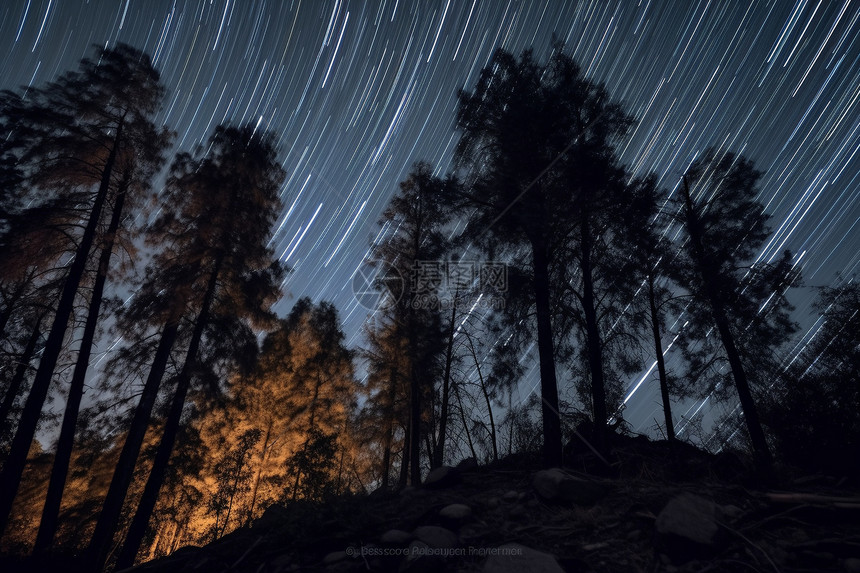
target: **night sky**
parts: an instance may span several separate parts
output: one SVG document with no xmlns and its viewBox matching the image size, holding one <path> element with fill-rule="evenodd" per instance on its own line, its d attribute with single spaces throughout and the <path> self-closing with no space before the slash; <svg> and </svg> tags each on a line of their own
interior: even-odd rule
<svg viewBox="0 0 860 573">
<path fill-rule="evenodd" d="M 860 6 L 856 2 L 775 0 L 771 2 L 651 0 L 611 2 L 472 0 L 353 2 L 337 0 L 165 0 L 5 0 L 0 8 L 0 89 L 43 84 L 94 53 L 91 46 L 125 42 L 150 53 L 169 91 L 159 119 L 177 132 L 177 147 L 186 150 L 203 141 L 221 121 L 250 122 L 276 132 L 287 177 L 282 193 L 284 208 L 271 242 L 278 257 L 294 269 L 284 285 L 287 296 L 276 308 L 283 315 L 300 296 L 333 301 L 339 308 L 351 346 L 361 343 L 360 327 L 369 313 L 353 297 L 350 278 L 366 257 L 380 214 L 415 160 L 427 160 L 446 173 L 457 137 L 454 126 L 457 89 L 470 89 L 497 46 L 517 53 L 530 46 L 545 60 L 553 33 L 560 37 L 591 78 L 602 82 L 639 122 L 621 157 L 638 174 L 655 171 L 670 191 L 696 154 L 712 143 L 746 154 L 764 171 L 760 200 L 766 205 L 775 234 L 759 257 L 770 261 L 786 248 L 796 252 L 807 285 L 830 285 L 838 271 L 849 277 L 860 264 Z M 655 384 L 646 382 L 630 400 L 624 418 L 646 431 L 658 416 Z M 791 295 L 806 333 L 814 291 L 806 287 Z M 520 391 L 525 397 L 533 386 L 528 381 Z M 530 370 L 530 380 L 536 376 L 536 358 Z"/>
</svg>

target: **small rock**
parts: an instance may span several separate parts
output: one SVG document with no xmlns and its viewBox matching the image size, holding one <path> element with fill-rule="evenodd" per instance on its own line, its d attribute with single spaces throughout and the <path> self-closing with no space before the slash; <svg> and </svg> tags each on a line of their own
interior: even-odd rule
<svg viewBox="0 0 860 573">
<path fill-rule="evenodd" d="M 348 555 L 345 551 L 336 551 L 327 554 L 323 559 L 323 564 L 328 565 L 332 564 L 337 563 L 346 559 Z"/>
<path fill-rule="evenodd" d="M 532 484 L 537 493 L 545 500 L 557 502 L 571 502 L 581 505 L 592 505 L 605 495 L 605 488 L 599 483 L 576 478 L 557 468 L 536 472 Z"/>
<path fill-rule="evenodd" d="M 410 544 L 407 557 L 401 561 L 398 570 L 401 573 L 436 573 L 444 568 L 444 558 L 436 554 L 434 548 L 423 542 L 416 540 Z"/>
<path fill-rule="evenodd" d="M 729 519 L 733 521 L 738 519 L 745 513 L 742 509 L 734 505 L 730 504 L 720 506 L 720 511 L 722 515 Z"/>
<path fill-rule="evenodd" d="M 526 508 L 520 505 L 515 505 L 510 507 L 508 511 L 508 517 L 513 520 L 516 521 L 524 519 L 527 516 L 527 512 Z"/>
<path fill-rule="evenodd" d="M 455 468 L 459 471 L 467 471 L 475 469 L 479 467 L 477 460 L 473 457 L 467 457 L 459 462 Z"/>
<path fill-rule="evenodd" d="M 707 499 L 688 493 L 684 493 L 675 497 L 665 506 L 656 519 L 657 541 L 658 549 L 669 556 L 676 563 L 682 563 L 693 559 L 710 557 L 715 553 L 722 541 L 722 532 L 717 522 L 720 517 L 718 506 Z"/>
<path fill-rule="evenodd" d="M 384 544 L 397 545 L 404 545 L 408 543 L 413 539 L 413 535 L 405 531 L 397 529 L 392 529 L 384 532 L 379 541 Z"/>
<path fill-rule="evenodd" d="M 520 493 L 514 490 L 510 490 L 503 494 L 502 499 L 507 502 L 512 502 L 517 501 L 520 497 Z"/>
<path fill-rule="evenodd" d="M 448 487 L 458 482 L 460 477 L 456 469 L 449 466 L 442 466 L 432 470 L 428 475 L 423 485 L 428 488 L 443 488 Z"/>
<path fill-rule="evenodd" d="M 472 510 L 468 505 L 462 504 L 450 504 L 439 511 L 439 516 L 444 519 L 452 522 L 459 523 L 464 521 L 470 518 L 472 514 Z"/>
<path fill-rule="evenodd" d="M 488 549 L 489 556 L 482 569 L 482 573 L 564 573 L 564 571 L 553 556 L 515 543 L 509 543 L 493 549 Z"/>
<path fill-rule="evenodd" d="M 437 526 L 420 526 L 415 529 L 413 533 L 418 540 L 433 548 L 452 548 L 459 546 L 459 540 L 456 534 L 445 528 Z"/>
</svg>

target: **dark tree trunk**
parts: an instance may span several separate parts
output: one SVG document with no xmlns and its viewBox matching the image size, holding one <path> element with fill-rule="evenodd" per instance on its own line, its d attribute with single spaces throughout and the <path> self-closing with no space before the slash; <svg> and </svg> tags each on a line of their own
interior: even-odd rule
<svg viewBox="0 0 860 573">
<path fill-rule="evenodd" d="M 106 279 L 116 234 L 121 220 L 128 181 L 128 174 L 120 184 L 99 262 L 97 274 L 92 293 L 86 321 L 70 386 L 46 497 L 33 552 L 39 553 L 51 547 L 58 525 L 62 497 L 67 478 L 80 406 L 84 391 L 85 381 L 99 317 Z"/>
<path fill-rule="evenodd" d="M 257 499 L 259 486 L 261 479 L 262 473 L 268 458 L 269 446 L 269 442 L 271 438 L 271 433 L 273 426 L 273 420 L 270 420 L 267 426 L 263 442 L 260 463 L 260 465 L 256 474 L 254 484 L 252 489 L 252 493 L 248 515 L 245 526 L 250 526 L 253 517 Z"/>
<path fill-rule="evenodd" d="M 654 341 L 661 395 L 662 398 L 667 440 L 672 444 L 675 440 L 675 434 L 673 420 L 671 412 L 671 406 L 668 382 L 662 346 L 659 314 L 655 298 L 655 287 L 653 274 L 649 274 L 648 279 L 648 292 L 652 333 Z"/>
<path fill-rule="evenodd" d="M 123 131 L 123 124 L 120 120 L 113 140 L 111 150 L 103 168 L 99 188 L 88 221 L 67 275 L 52 326 L 29 394 L 24 406 L 19 423 L 0 477 L 0 536 L 5 530 L 26 463 L 27 456 L 34 438 L 39 419 L 63 345 L 67 328 L 76 297 L 97 232 L 103 208 L 107 198 L 110 181 Z"/>
<path fill-rule="evenodd" d="M 473 443 L 464 410 L 461 398 L 459 392 L 459 390 L 455 385 L 454 392 L 459 408 L 460 415 L 469 448 L 473 458 L 477 461 L 478 458 Z M 497 457 L 495 454 L 495 439 L 493 444 L 494 450 L 494 461 L 497 461 Z"/>
<path fill-rule="evenodd" d="M 2 423 L 4 432 L 9 429 L 10 416 L 14 402 L 20 391 L 36 349 L 41 333 L 40 329 L 42 318 L 40 315 L 37 321 L 21 355 L 18 361 L 15 372 L 0 407 L 0 423 Z"/>
<path fill-rule="evenodd" d="M 596 449 L 604 456 L 608 455 L 610 448 L 608 437 L 608 416 L 602 356 L 602 343 L 598 323 L 593 280 L 593 267 L 591 259 L 592 240 L 590 228 L 587 221 L 583 221 L 581 225 L 581 244 L 582 254 L 581 267 L 583 279 L 583 295 L 582 299 L 584 319 L 586 324 L 587 350 L 589 369 L 591 376 L 592 403 L 594 432 L 593 438 Z"/>
<path fill-rule="evenodd" d="M 558 406 L 558 396 L 551 317 L 549 263 L 545 247 L 540 242 L 532 240 L 535 300 L 537 319 L 537 331 L 541 385 L 543 436 L 543 462 L 546 467 L 556 467 L 562 464 L 562 438 L 560 416 Z"/>
<path fill-rule="evenodd" d="M 450 320 L 443 378 L 442 399 L 440 410 L 438 437 L 432 463 L 433 468 L 439 467 L 443 464 L 449 409 L 449 399 L 452 361 L 456 318 L 456 294 L 455 292 Z"/>
<path fill-rule="evenodd" d="M 390 368 L 390 374 L 388 392 L 388 400 L 385 413 L 386 417 L 386 428 L 384 438 L 384 444 L 381 477 L 383 488 L 387 489 L 389 485 L 391 466 L 391 451 L 393 446 L 394 424 L 394 407 L 396 396 L 396 389 L 397 377 L 395 368 Z"/>
<path fill-rule="evenodd" d="M 421 409 L 421 379 L 413 360 L 412 371 L 412 375 L 410 381 L 410 423 L 409 446 L 409 456 L 410 484 L 414 486 L 420 485 L 421 481 L 420 465 Z M 413 352 L 413 358 L 417 353 Z"/>
<path fill-rule="evenodd" d="M 165 472 L 155 470 L 166 470 L 175 440 L 178 434 L 181 416 L 190 381 L 190 377 L 183 372 L 178 377 L 177 386 L 165 425 L 164 434 L 157 450 L 149 476 L 144 488 L 137 510 L 128 529 L 127 536 L 116 562 L 116 570 L 121 570 L 132 566 L 145 533 L 152 510 L 156 503 Z M 148 510 L 145 516 L 142 514 Z"/>
<path fill-rule="evenodd" d="M 411 443 L 410 435 L 411 431 L 411 423 L 407 423 L 405 430 L 401 459 L 400 473 L 398 481 L 398 487 L 401 489 L 407 485 L 409 470 L 409 465 L 410 455 L 409 451 Z"/>
<path fill-rule="evenodd" d="M 751 439 L 757 466 L 763 476 L 770 478 L 772 473 L 772 459 L 752 395 L 750 386 L 725 313 L 720 301 L 712 302 L 718 330 L 730 365 L 749 434 Z"/>
<path fill-rule="evenodd" d="M 481 373 L 480 367 L 476 358 L 476 366 L 478 370 L 479 380 L 482 392 L 488 411 L 488 415 L 490 426 L 490 435 L 494 461 L 498 461 L 497 436 L 491 399 L 484 378 Z"/>
<path fill-rule="evenodd" d="M 106 497 L 88 548 L 89 567 L 90 571 L 101 571 L 107 559 L 109 549 L 120 518 L 123 504 L 133 477 L 134 468 L 148 427 L 150 418 L 171 351 L 177 337 L 180 317 L 174 317 L 165 326 L 146 382 L 139 402 L 137 406 Z"/>
<path fill-rule="evenodd" d="M 698 273 L 702 280 L 705 291 L 719 335 L 728 359 L 751 441 L 757 469 L 767 479 L 773 479 L 773 460 L 758 415 L 747 376 L 730 327 L 723 300 L 717 287 L 719 279 L 713 266 L 706 260 L 703 235 L 698 215 L 695 210 L 686 177 L 684 177 L 684 197 L 687 220 L 686 224 Z"/>
<path fill-rule="evenodd" d="M 117 569 L 123 569 L 132 566 L 143 539 L 167 472 L 168 465 L 181 425 L 181 418 L 192 377 L 197 365 L 197 357 L 204 330 L 208 324 L 211 305 L 214 299 L 223 258 L 216 260 L 208 282 L 201 309 L 194 327 L 183 366 L 177 380 L 177 386 L 161 439 L 141 498 L 131 523 L 117 561 Z"/>
<path fill-rule="evenodd" d="M 16 308 L 18 302 L 22 297 L 29 283 L 29 280 L 21 280 L 16 283 L 13 291 L 4 302 L 4 305 L 0 314 L 0 338 L 3 338 L 5 334 L 5 329 L 12 314 Z"/>
</svg>

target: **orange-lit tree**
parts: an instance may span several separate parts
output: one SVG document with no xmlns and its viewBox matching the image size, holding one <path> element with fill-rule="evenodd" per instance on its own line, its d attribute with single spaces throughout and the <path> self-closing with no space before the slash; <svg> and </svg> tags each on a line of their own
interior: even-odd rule
<svg viewBox="0 0 860 573">
<path fill-rule="evenodd" d="M 142 395 L 90 545 L 90 559 L 94 570 L 103 568 L 157 393 L 179 331 L 184 330 L 182 350 L 174 391 L 155 459 L 117 563 L 132 564 L 157 499 L 180 426 L 185 403 L 193 380 L 217 385 L 219 372 L 257 352 L 253 328 L 270 327 L 274 317 L 269 307 L 280 297 L 281 268 L 266 244 L 280 203 L 277 195 L 285 174 L 277 161 L 273 135 L 249 127 L 218 126 L 206 146 L 195 154 L 181 153 L 175 158 L 163 197 L 166 208 L 150 228 L 150 238 L 162 247 L 126 318 L 144 325 L 161 325 L 161 336 Z"/>
<path fill-rule="evenodd" d="M 83 228 L 76 235 L 54 315 L 40 360 L 0 477 L 0 532 L 5 527 L 56 366 L 65 342 L 70 317 L 111 196 L 112 184 L 118 176 L 121 155 L 138 153 L 144 144 L 160 146 L 162 142 L 152 136 L 159 133 L 150 120 L 159 107 L 163 93 L 158 74 L 146 55 L 128 46 L 119 45 L 112 49 L 101 49 L 96 60 L 82 59 L 79 71 L 67 73 L 43 88 L 29 90 L 26 98 L 16 98 L 4 93 L 2 111 L 3 125 L 11 125 L 13 133 L 7 140 L 15 142 L 19 168 L 34 197 L 48 197 L 50 206 L 61 210 L 84 206 L 77 220 L 84 219 Z M 64 479 L 56 479 L 51 490 L 58 507 Z M 54 512 L 48 507 L 49 522 Z M 53 534 L 52 527 L 47 527 L 46 533 Z"/>
</svg>

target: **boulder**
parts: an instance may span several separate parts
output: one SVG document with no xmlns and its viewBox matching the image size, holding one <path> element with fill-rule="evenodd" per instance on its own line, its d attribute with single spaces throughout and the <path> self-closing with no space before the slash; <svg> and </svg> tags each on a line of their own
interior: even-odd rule
<svg viewBox="0 0 860 573">
<path fill-rule="evenodd" d="M 440 518 L 451 523 L 458 524 L 463 522 L 470 518 L 472 514 L 472 509 L 467 505 L 454 503 L 456 504 L 451 504 L 443 508 L 439 513 Z"/>
<path fill-rule="evenodd" d="M 657 550 L 665 554 L 675 563 L 682 563 L 695 559 L 705 559 L 713 556 L 720 548 L 724 540 L 724 532 L 718 523 L 722 517 L 719 506 L 705 498 L 689 493 L 683 493 L 670 500 L 657 517 L 655 525 Z"/>
<path fill-rule="evenodd" d="M 397 529 L 390 529 L 381 535 L 380 542 L 387 545 L 405 545 L 411 541 L 414 537 L 413 535 L 405 531 Z"/>
<path fill-rule="evenodd" d="M 433 469 L 428 475 L 423 484 L 426 488 L 435 489 L 448 487 L 459 482 L 460 476 L 458 472 L 455 468 L 448 466 L 440 466 L 440 467 Z"/>
<path fill-rule="evenodd" d="M 437 526 L 421 526 L 416 528 L 413 532 L 414 537 L 421 542 L 432 548 L 444 549 L 457 547 L 459 544 L 458 536 L 453 532 L 445 528 Z"/>
<path fill-rule="evenodd" d="M 479 466 L 477 460 L 473 457 L 467 457 L 462 460 L 457 464 L 456 469 L 461 472 L 466 471 L 477 469 Z"/>
<path fill-rule="evenodd" d="M 482 573 L 565 573 L 562 568 L 553 556 L 515 543 L 509 543 L 499 547 L 487 550 L 489 555 L 482 569 Z"/>
<path fill-rule="evenodd" d="M 605 487 L 599 483 L 574 477 L 558 468 L 536 472 L 532 483 L 533 487 L 540 497 L 547 501 L 556 502 L 569 502 L 581 505 L 593 505 L 607 493 Z"/>
</svg>

